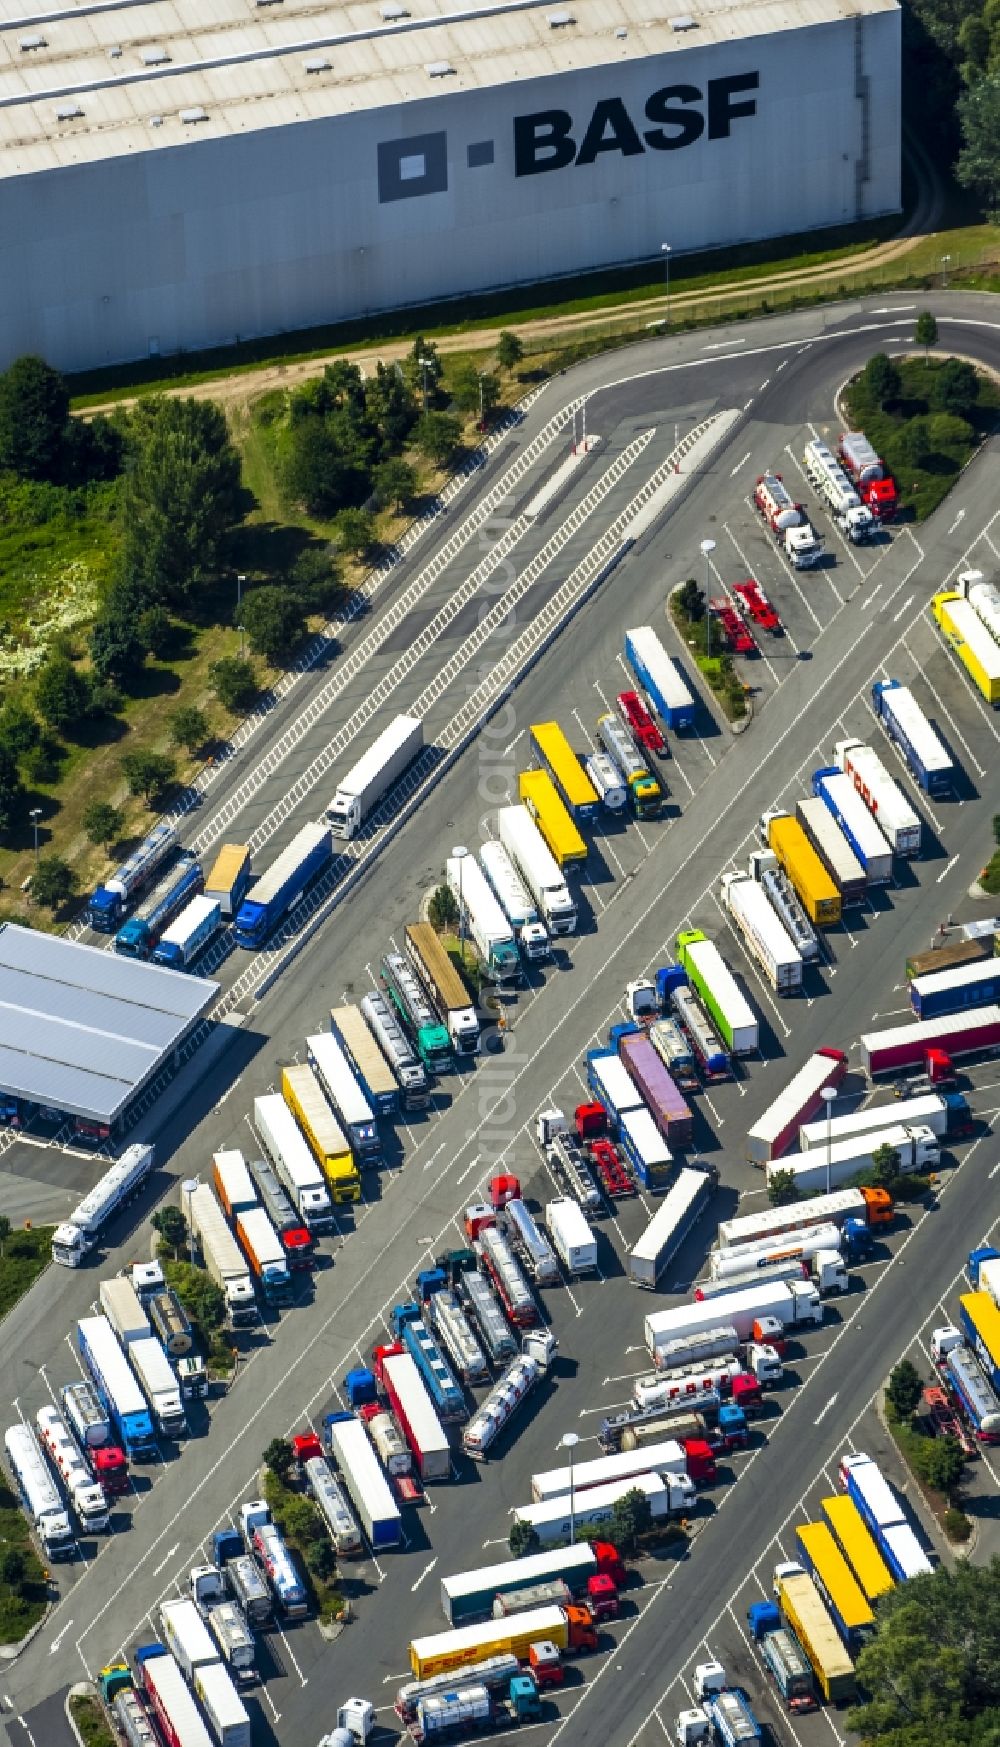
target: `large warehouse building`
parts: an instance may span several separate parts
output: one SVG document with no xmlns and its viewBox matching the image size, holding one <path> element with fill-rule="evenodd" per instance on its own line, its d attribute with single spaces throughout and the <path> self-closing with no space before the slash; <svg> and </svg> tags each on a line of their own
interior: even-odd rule
<svg viewBox="0 0 1000 1747">
<path fill-rule="evenodd" d="M 900 201 L 900 13 L 896 0 L 483 0 L 451 8 L 445 0 L 346 0 L 336 8 L 309 0 L 81 0 L 54 8 L 10 7 L 0 38 L 0 363 L 32 350 L 67 370 L 217 344 L 622 262 L 781 235 L 895 211 Z"/>
<path fill-rule="evenodd" d="M 0 924 L 0 1107 L 7 1121 L 27 1122 L 35 1111 L 70 1119 L 78 1132 L 101 1140 L 127 1126 L 130 1108 L 155 1075 L 175 1058 L 178 1049 L 219 989 L 216 982 L 131 960 L 103 950 L 11 924 Z"/>
</svg>

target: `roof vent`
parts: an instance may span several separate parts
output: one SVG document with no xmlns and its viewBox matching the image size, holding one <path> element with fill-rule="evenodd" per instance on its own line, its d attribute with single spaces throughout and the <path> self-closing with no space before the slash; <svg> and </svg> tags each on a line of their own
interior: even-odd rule
<svg viewBox="0 0 1000 1747">
<path fill-rule="evenodd" d="M 670 19 L 671 29 L 676 32 L 681 32 L 691 30 L 697 27 L 695 19 L 689 15 L 681 15 Z"/>
<path fill-rule="evenodd" d="M 208 112 L 201 106 L 182 109 L 179 113 L 179 120 L 186 125 L 192 125 L 208 119 Z"/>
<path fill-rule="evenodd" d="M 153 115 L 149 117 L 149 126 L 153 128 L 162 127 L 164 119 L 162 115 Z"/>
<path fill-rule="evenodd" d="M 409 16 L 408 9 L 396 0 L 385 0 L 380 7 L 380 14 L 383 20 L 388 21 L 395 20 Z"/>
<path fill-rule="evenodd" d="M 83 116 L 84 112 L 81 106 L 76 101 L 71 101 L 58 106 L 56 112 L 56 119 L 61 122 L 69 121 Z"/>
<path fill-rule="evenodd" d="M 39 49 L 47 46 L 47 41 L 44 36 L 37 34 L 23 36 L 19 41 L 20 52 L 24 53 Z"/>
<path fill-rule="evenodd" d="M 315 74 L 331 69 L 331 63 L 326 57 L 320 56 L 314 56 L 306 59 L 303 63 L 304 71 L 308 74 Z"/>
<path fill-rule="evenodd" d="M 259 7 L 283 3 L 283 0 L 254 0 L 255 5 Z"/>
<path fill-rule="evenodd" d="M 425 70 L 429 78 L 440 78 L 455 74 L 455 70 L 452 64 L 444 59 L 425 64 Z"/>
<path fill-rule="evenodd" d="M 108 50 L 108 58 L 114 60 L 122 57 L 123 51 L 120 45 L 111 45 Z"/>
<path fill-rule="evenodd" d="M 166 49 L 157 47 L 141 50 L 141 60 L 145 66 L 154 66 L 170 61 L 170 55 Z"/>
<path fill-rule="evenodd" d="M 617 28 L 614 33 L 617 39 L 626 39 L 628 35 L 628 31 L 626 27 L 622 26 Z"/>
<path fill-rule="evenodd" d="M 562 28 L 571 25 L 575 22 L 573 15 L 568 11 L 561 10 L 547 14 L 547 23 L 551 29 Z"/>
</svg>

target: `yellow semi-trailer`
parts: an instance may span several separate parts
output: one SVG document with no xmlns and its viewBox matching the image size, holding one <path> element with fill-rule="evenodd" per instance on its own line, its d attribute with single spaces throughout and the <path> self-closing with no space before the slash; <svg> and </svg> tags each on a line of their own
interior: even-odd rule
<svg viewBox="0 0 1000 1747">
<path fill-rule="evenodd" d="M 561 869 L 586 861 L 587 846 L 561 798 L 551 778 L 544 769 L 519 773 L 519 799 L 528 809 L 550 851 Z"/>
<path fill-rule="evenodd" d="M 549 1605 L 500 1620 L 491 1620 L 412 1640 L 410 1647 L 410 1662 L 414 1678 L 420 1680 L 451 1672 L 500 1654 L 514 1654 L 520 1662 L 527 1661 L 531 1644 L 545 1641 L 553 1643 L 563 1652 L 597 1649 L 597 1633 L 590 1610 L 586 1607 Z"/>
<path fill-rule="evenodd" d="M 768 844 L 791 882 L 811 921 L 819 927 L 834 926 L 841 921 L 842 903 L 840 892 L 811 843 L 802 825 L 790 814 L 770 815 L 767 822 L 767 836 Z"/>
<path fill-rule="evenodd" d="M 529 730 L 530 741 L 541 766 L 548 772 L 570 814 L 577 821 L 587 821 L 598 814 L 601 798 L 559 724 L 553 721 L 532 725 Z"/>
<path fill-rule="evenodd" d="M 944 636 L 991 707 L 1000 704 L 1000 646 L 992 636 L 970 601 L 953 592 L 941 592 L 932 598 L 932 613 Z"/>
<path fill-rule="evenodd" d="M 821 1507 L 828 1524 L 841 1548 L 869 1605 L 874 1607 L 877 1601 L 895 1587 L 894 1579 L 880 1552 L 853 1499 L 843 1493 L 822 1500 Z"/>
<path fill-rule="evenodd" d="M 851 1701 L 855 1696 L 856 1689 L 854 1665 L 844 1646 L 812 1578 L 800 1568 L 789 1566 L 775 1572 L 774 1588 L 781 1612 L 811 1664 L 821 1691 L 828 1702 L 837 1705 Z"/>
<path fill-rule="evenodd" d="M 327 1182 L 331 1197 L 336 1204 L 352 1203 L 360 1199 L 361 1181 L 349 1144 L 334 1115 L 312 1068 L 306 1063 L 282 1069 L 282 1094 Z"/>
</svg>

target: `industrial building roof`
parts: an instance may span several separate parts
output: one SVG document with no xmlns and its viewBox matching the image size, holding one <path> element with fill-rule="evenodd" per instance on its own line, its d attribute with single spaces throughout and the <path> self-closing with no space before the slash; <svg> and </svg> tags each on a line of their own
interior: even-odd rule
<svg viewBox="0 0 1000 1747">
<path fill-rule="evenodd" d="M 165 970 L 98 949 L 10 924 L 0 924 L 0 1087 L 3 1093 L 110 1125 L 141 1086 L 152 1077 L 213 998 L 219 986 L 210 980 Z"/>
<path fill-rule="evenodd" d="M 569 0 L 474 0 L 455 6 L 447 0 L 348 0 L 335 8 L 308 0 L 78 0 L 49 8 L 3 0 L 0 10 L 0 176 L 10 176 L 334 116 L 400 105 L 446 92 L 497 87 L 552 75 L 868 15 L 899 10 L 896 0 Z"/>
</svg>

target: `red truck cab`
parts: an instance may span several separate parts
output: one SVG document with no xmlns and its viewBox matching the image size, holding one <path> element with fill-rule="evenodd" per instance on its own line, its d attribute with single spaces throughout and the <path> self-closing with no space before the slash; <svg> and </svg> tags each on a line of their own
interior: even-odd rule
<svg viewBox="0 0 1000 1747">
<path fill-rule="evenodd" d="M 504 1208 L 511 1200 L 520 1199 L 521 1191 L 521 1186 L 518 1178 L 511 1174 L 501 1174 L 491 1179 L 490 1186 L 490 1200 L 493 1211 L 498 1211 Z"/>
<path fill-rule="evenodd" d="M 300 1465 L 304 1465 L 306 1461 L 323 1454 L 322 1448 L 319 1437 L 312 1431 L 294 1436 L 291 1441 L 293 1453 L 296 1460 Z"/>
<path fill-rule="evenodd" d="M 527 1668 L 539 1691 L 563 1685 L 565 1678 L 565 1670 L 558 1647 L 551 1640 L 542 1640 L 529 1646 Z"/>
<path fill-rule="evenodd" d="M 660 758 L 666 757 L 668 753 L 666 738 L 637 691 L 631 690 L 618 694 L 616 701 L 620 716 L 638 744 L 643 750 Z"/>
<path fill-rule="evenodd" d="M 718 1478 L 715 1454 L 706 1439 L 684 1439 L 683 1446 L 685 1453 L 687 1470 L 693 1483 L 697 1486 L 714 1484 Z"/>
<path fill-rule="evenodd" d="M 315 1266 L 314 1249 L 314 1240 L 306 1228 L 297 1228 L 292 1227 L 280 1233 L 280 1240 L 290 1271 L 311 1271 Z"/>
<path fill-rule="evenodd" d="M 731 1398 L 734 1405 L 740 1407 L 747 1416 L 751 1417 L 761 1410 L 763 1403 L 763 1393 L 761 1385 L 757 1379 L 749 1373 L 741 1372 L 733 1377 L 731 1387 Z"/>
<path fill-rule="evenodd" d="M 606 1135 L 607 1119 L 604 1107 L 599 1102 L 588 1102 L 577 1106 L 574 1115 L 574 1120 L 577 1136 L 581 1143 Z"/>
<path fill-rule="evenodd" d="M 601 1540 L 595 1540 L 590 1544 L 597 1562 L 599 1574 L 609 1577 L 619 1591 L 624 1586 L 627 1580 L 626 1568 L 617 1549 L 612 1543 Z"/>
<path fill-rule="evenodd" d="M 390 1344 L 383 1344 L 375 1346 L 372 1351 L 372 1366 L 380 1387 L 385 1387 L 384 1366 L 384 1361 L 388 1358 L 401 1355 L 404 1349 L 400 1342 L 394 1342 Z"/>
<path fill-rule="evenodd" d="M 617 1618 L 619 1613 L 618 1590 L 612 1578 L 607 1573 L 598 1573 L 588 1577 L 586 1596 L 587 1602 L 594 1619 L 598 1621 Z"/>
<path fill-rule="evenodd" d="M 99 1447 L 84 1446 L 85 1457 L 93 1477 L 100 1485 L 107 1499 L 121 1497 L 129 1491 L 130 1485 L 127 1460 L 123 1450 L 115 1444 L 106 1444 Z"/>
<path fill-rule="evenodd" d="M 474 1241 L 482 1229 L 497 1224 L 494 1209 L 484 1203 L 472 1204 L 466 1208 L 463 1224 L 465 1234 L 470 1241 Z"/>
</svg>

